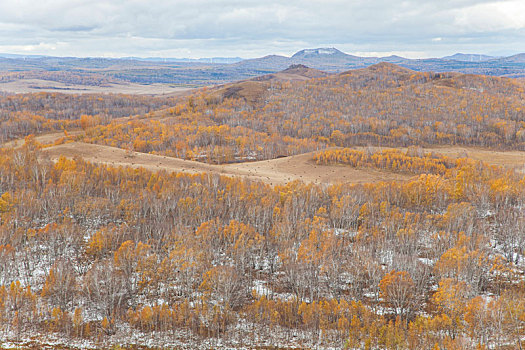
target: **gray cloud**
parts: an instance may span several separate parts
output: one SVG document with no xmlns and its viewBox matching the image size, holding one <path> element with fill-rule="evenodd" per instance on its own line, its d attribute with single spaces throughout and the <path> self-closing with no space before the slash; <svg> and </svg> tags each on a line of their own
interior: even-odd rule
<svg viewBox="0 0 525 350">
<path fill-rule="evenodd" d="M 290 54 L 305 47 L 335 46 L 347 52 L 365 54 L 385 54 L 396 53 L 411 56 L 434 56 L 456 52 L 508 53 L 525 51 L 525 2 L 521 0 L 487 1 L 461 0 L 291 0 L 285 1 L 223 0 L 75 0 L 1 0 L 0 5 L 0 52 L 93 56 L 154 56 L 175 57 L 231 56 L 254 57 L 270 53 Z"/>
<path fill-rule="evenodd" d="M 91 31 L 96 28 L 92 26 L 72 25 L 74 26 L 61 27 L 57 27 L 52 29 L 52 31 L 65 32 L 82 32 Z"/>
</svg>

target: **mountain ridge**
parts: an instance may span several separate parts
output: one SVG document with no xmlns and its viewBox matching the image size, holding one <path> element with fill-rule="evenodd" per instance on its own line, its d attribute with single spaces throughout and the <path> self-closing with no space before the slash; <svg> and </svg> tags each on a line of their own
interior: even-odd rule
<svg viewBox="0 0 525 350">
<path fill-rule="evenodd" d="M 281 72 L 292 65 L 304 65 L 311 68 L 330 73 L 339 73 L 354 69 L 364 68 L 382 62 L 393 63 L 416 71 L 451 72 L 520 78 L 525 77 L 525 53 L 500 58 L 483 55 L 459 53 L 441 58 L 412 59 L 394 55 L 383 57 L 360 57 L 347 54 L 335 48 L 302 49 L 289 57 L 281 55 L 270 55 L 229 63 L 228 58 L 220 58 L 213 62 L 204 60 L 172 61 L 168 59 L 140 59 L 126 58 L 122 59 L 110 58 L 41 57 L 35 56 L 0 57 L 0 81 L 11 81 L 18 79 L 41 79 L 68 83 L 72 80 L 64 76 L 69 74 L 77 80 L 107 80 L 143 84 L 173 84 L 199 86 L 221 85 L 229 82 L 246 80 L 263 75 Z"/>
</svg>

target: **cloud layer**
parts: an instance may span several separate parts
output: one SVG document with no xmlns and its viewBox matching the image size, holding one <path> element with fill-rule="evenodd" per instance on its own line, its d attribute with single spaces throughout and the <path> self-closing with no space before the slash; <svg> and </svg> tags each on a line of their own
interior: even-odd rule
<svg viewBox="0 0 525 350">
<path fill-rule="evenodd" d="M 460 51 L 494 54 L 509 54 L 525 51 L 525 0 L 490 1 L 456 0 L 301 0 L 276 1 L 272 0 L 155 0 L 1 0 L 0 5 L 0 52 L 82 56 L 134 56 L 195 57 L 228 56 L 256 57 L 270 53 L 289 54 L 306 47 L 333 46 L 350 53 L 387 55 L 393 53 L 414 57 L 438 56 Z"/>
</svg>

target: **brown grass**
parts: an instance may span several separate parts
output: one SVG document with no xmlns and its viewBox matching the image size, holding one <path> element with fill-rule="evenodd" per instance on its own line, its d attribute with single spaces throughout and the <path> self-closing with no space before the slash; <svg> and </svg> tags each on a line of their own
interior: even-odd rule
<svg viewBox="0 0 525 350">
<path fill-rule="evenodd" d="M 362 170 L 341 166 L 323 166 L 317 165 L 312 162 L 313 153 L 264 161 L 237 164 L 213 165 L 192 161 L 163 156 L 134 152 L 131 157 L 122 149 L 106 146 L 74 142 L 45 148 L 44 150 L 52 160 L 56 160 L 62 155 L 71 158 L 77 156 L 81 157 L 90 162 L 115 166 L 121 166 L 140 167 L 155 171 L 162 170 L 193 174 L 206 172 L 228 176 L 234 176 L 263 182 L 273 185 L 284 184 L 291 181 L 300 180 L 306 183 L 365 183 L 394 180 L 406 180 L 411 176 L 371 170 Z"/>
<path fill-rule="evenodd" d="M 155 171 L 163 170 L 193 174 L 205 172 L 227 176 L 234 176 L 263 182 L 273 185 L 279 185 L 298 180 L 308 183 L 324 184 L 347 183 L 359 184 L 386 181 L 404 181 L 410 179 L 411 175 L 395 173 L 370 169 L 356 169 L 342 165 L 318 165 L 312 160 L 315 152 L 306 153 L 300 155 L 263 161 L 218 165 L 213 165 L 170 157 L 134 152 L 130 155 L 126 150 L 113 147 L 77 142 L 73 142 L 44 148 L 44 152 L 48 154 L 52 160 L 57 160 L 61 155 L 71 158 L 78 156 L 90 162 L 115 166 L 127 166 L 136 168 L 140 167 Z M 493 151 L 484 149 L 467 147 L 434 147 L 424 149 L 425 152 L 435 152 L 451 157 L 466 157 L 483 161 L 489 164 L 525 171 L 525 152 L 517 151 Z M 40 135 L 35 138 L 40 143 L 50 145 L 56 140 L 64 136 L 64 132 L 58 132 Z M 24 139 L 7 142 L 4 147 L 18 147 L 24 144 Z M 71 136 L 81 134 L 81 130 L 67 132 Z M 405 147 L 399 149 L 406 151 Z M 379 150 L 382 148 L 373 148 Z"/>
<path fill-rule="evenodd" d="M 422 148 L 425 153 L 433 153 L 440 154 L 452 158 L 461 158 L 465 157 L 485 162 L 491 165 L 501 166 L 503 167 L 515 169 L 521 172 L 525 172 L 525 151 L 497 151 L 475 147 L 449 146 L 434 146 L 436 147 Z M 377 147 L 371 147 L 375 150 L 394 149 L 394 148 L 386 147 L 381 148 Z M 407 148 L 396 148 L 406 152 Z M 362 150 L 366 147 L 357 147 L 356 149 Z"/>
</svg>

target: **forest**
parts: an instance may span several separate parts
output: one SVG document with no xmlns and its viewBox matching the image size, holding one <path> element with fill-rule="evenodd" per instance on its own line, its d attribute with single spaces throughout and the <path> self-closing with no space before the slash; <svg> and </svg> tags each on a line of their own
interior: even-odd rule
<svg viewBox="0 0 525 350">
<path fill-rule="evenodd" d="M 452 157 L 424 151 L 427 145 L 454 145 L 484 147 L 493 150 L 524 150 L 525 141 L 525 83 L 519 80 L 448 73 L 417 73 L 387 63 L 365 69 L 297 82 L 263 80 L 255 98 L 250 85 L 201 89 L 188 97 L 145 97 L 126 95 L 72 95 L 50 94 L 6 95 L 0 97 L 0 134 L 5 141 L 26 136 L 23 147 L 0 149 L 0 338 L 11 344 L 60 344 L 67 349 L 122 347 L 221 348 L 472 349 L 522 349 L 525 344 L 525 178 L 521 167 L 500 167 L 466 157 Z M 209 173 L 189 174 L 89 163 L 78 157 L 61 157 L 53 162 L 33 135 L 61 130 L 82 130 L 78 135 L 61 138 L 59 142 L 79 141 L 216 164 L 264 160 L 313 151 L 312 165 L 334 164 L 338 166 L 412 175 L 405 181 L 385 181 L 362 184 L 312 184 L 296 181 L 278 185 Z"/>
<path fill-rule="evenodd" d="M 38 134 L 53 131 L 69 130 L 86 126 L 91 122 L 91 126 L 109 123 L 113 119 L 149 113 L 155 110 L 165 108 L 174 104 L 174 98 L 133 95 L 109 95 L 99 94 L 69 95 L 57 93 L 44 93 L 12 94 L 0 94 L 0 143 L 33 134 Z"/>
<path fill-rule="evenodd" d="M 502 149 L 525 150 L 525 84 L 523 80 L 447 73 L 419 73 L 389 64 L 380 64 L 364 69 L 350 71 L 338 75 L 298 82 L 281 81 L 257 82 L 265 88 L 260 92 L 258 86 L 237 84 L 228 89 L 206 89 L 158 113 L 156 118 L 139 119 L 123 122 L 117 121 L 91 128 L 81 137 L 81 141 L 131 149 L 138 151 L 221 164 L 249 160 L 261 160 L 303 153 L 332 146 L 349 147 L 359 146 L 466 145 Z"/>
</svg>

